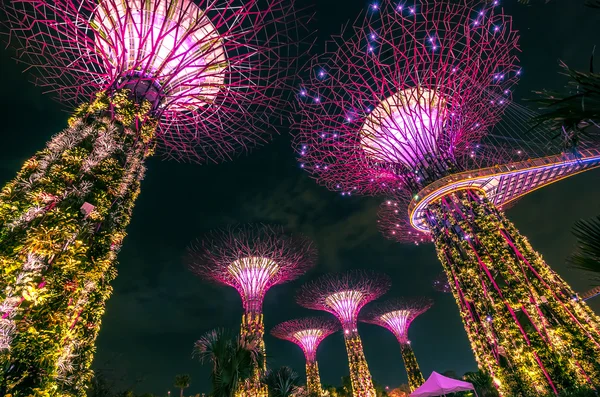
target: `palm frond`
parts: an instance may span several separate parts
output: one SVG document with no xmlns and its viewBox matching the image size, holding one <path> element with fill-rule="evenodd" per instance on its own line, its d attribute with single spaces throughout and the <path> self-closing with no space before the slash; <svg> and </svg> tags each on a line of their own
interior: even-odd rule
<svg viewBox="0 0 600 397">
<path fill-rule="evenodd" d="M 600 0 L 587 0 L 585 3 L 585 5 L 589 7 L 594 8 L 600 9 Z"/>
<path fill-rule="evenodd" d="M 288 397 L 293 396 L 300 386 L 300 381 L 298 375 L 290 367 L 284 366 L 274 370 L 268 370 L 263 376 L 261 380 L 268 388 L 270 397 Z"/>
<path fill-rule="evenodd" d="M 577 249 L 568 260 L 574 267 L 588 271 L 600 273 L 600 216 L 587 220 L 579 220 L 574 226 L 573 233 L 577 239 Z"/>
</svg>

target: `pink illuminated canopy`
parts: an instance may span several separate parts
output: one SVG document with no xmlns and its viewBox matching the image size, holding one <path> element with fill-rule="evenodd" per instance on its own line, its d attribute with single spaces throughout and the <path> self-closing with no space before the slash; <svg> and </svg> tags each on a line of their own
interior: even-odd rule
<svg viewBox="0 0 600 397">
<path fill-rule="evenodd" d="M 248 302 L 260 300 L 261 301 L 268 288 L 271 284 L 272 280 L 277 274 L 279 267 L 276 263 L 268 258 L 254 257 L 246 257 L 235 261 L 228 267 L 228 271 L 235 280 L 240 292 Z"/>
<path fill-rule="evenodd" d="M 224 71 L 227 66 L 225 50 L 221 36 L 204 12 L 190 0 L 182 0 L 175 2 L 162 1 L 116 0 L 104 0 L 99 2 L 94 18 L 91 25 L 96 31 L 95 39 L 107 69 L 120 70 L 123 75 L 138 73 L 141 78 L 148 78 L 160 85 L 165 97 L 176 98 L 171 104 L 173 110 L 192 109 L 213 102 L 215 96 L 224 84 Z"/>
<path fill-rule="evenodd" d="M 356 332 L 357 317 L 363 306 L 384 294 L 390 288 L 390 280 L 388 276 L 377 272 L 362 270 L 353 270 L 343 273 L 326 275 L 301 287 L 297 300 L 298 304 L 307 308 L 326 311 L 335 315 L 343 326 L 345 334 Z"/>
<path fill-rule="evenodd" d="M 418 297 L 420 298 L 397 298 L 386 301 L 376 303 L 366 308 L 365 314 L 361 316 L 361 321 L 378 325 L 386 328 L 391 331 L 402 344 L 410 343 L 408 337 L 408 331 L 411 324 L 414 319 L 429 309 L 433 303 L 432 299 Z"/>
<path fill-rule="evenodd" d="M 282 227 L 262 225 L 243 225 L 209 233 L 190 248 L 188 257 L 190 270 L 202 277 L 235 288 L 242 298 L 245 310 L 252 312 L 261 312 L 263 299 L 266 293 L 272 286 L 292 280 L 298 277 L 314 265 L 316 258 L 316 250 L 311 241 L 302 236 L 293 236 L 286 233 Z"/>
<path fill-rule="evenodd" d="M 300 319 L 287 321 L 276 326 L 272 329 L 271 334 L 275 337 L 293 342 L 302 348 L 308 362 L 316 360 L 316 352 L 320 343 L 328 336 L 340 329 L 339 326 L 333 319 L 322 317 L 310 317 Z"/>
<path fill-rule="evenodd" d="M 382 101 L 366 118 L 361 133 L 361 144 L 367 155 L 377 161 L 392 163 L 403 163 L 412 167 L 424 162 L 423 155 L 435 155 L 440 145 L 437 141 L 442 132 L 447 116 L 446 104 L 435 90 L 421 87 L 414 87 L 405 89 Z"/>
</svg>

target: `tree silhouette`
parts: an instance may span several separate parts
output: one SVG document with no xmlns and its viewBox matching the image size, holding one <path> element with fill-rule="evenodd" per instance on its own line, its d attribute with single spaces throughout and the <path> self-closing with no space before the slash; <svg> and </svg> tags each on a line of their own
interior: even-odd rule
<svg viewBox="0 0 600 397">
<path fill-rule="evenodd" d="M 183 393 L 184 389 L 189 387 L 190 385 L 190 375 L 188 374 L 180 374 L 175 376 L 174 387 L 179 388 L 180 390 L 180 397 L 183 397 Z"/>
</svg>

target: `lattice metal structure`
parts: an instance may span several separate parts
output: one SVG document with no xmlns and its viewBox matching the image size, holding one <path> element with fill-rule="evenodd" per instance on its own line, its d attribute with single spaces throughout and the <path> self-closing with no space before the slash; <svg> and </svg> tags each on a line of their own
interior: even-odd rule
<svg viewBox="0 0 600 397">
<path fill-rule="evenodd" d="M 89 369 L 104 303 L 110 294 L 109 282 L 116 276 L 115 263 L 145 170 L 145 159 L 158 148 L 167 158 L 205 163 L 223 161 L 269 139 L 284 112 L 288 80 L 294 72 L 294 60 L 299 48 L 296 37 L 304 21 L 288 0 L 56 0 L 6 0 L 0 6 L 1 33 L 17 59 L 33 77 L 33 82 L 68 106 L 77 106 L 68 128 L 51 139 L 46 148 L 28 160 L 15 179 L 7 184 L 0 194 L 0 262 L 5 270 L 0 277 L 0 369 L 0 394 L 25 395 L 55 391 L 70 395 L 79 395 L 92 374 Z"/>
<path fill-rule="evenodd" d="M 383 194 L 392 197 L 383 204 L 379 224 L 386 235 L 395 240 L 419 243 L 433 241 L 447 276 L 480 367 L 491 373 L 502 394 L 533 396 L 561 391 L 580 384 L 600 384 L 600 364 L 592 358 L 600 355 L 599 319 L 560 277 L 553 272 L 500 210 L 526 193 L 566 177 L 600 165 L 600 146 L 591 133 L 587 137 L 567 130 L 551 131 L 548 124 L 522 126 L 533 114 L 511 101 L 512 86 L 523 72 L 517 65 L 518 36 L 509 17 L 503 14 L 497 2 L 420 0 L 406 4 L 386 0 L 372 4 L 351 30 L 332 40 L 324 56 L 315 58 L 311 70 L 298 95 L 301 118 L 295 139 L 301 167 L 310 172 L 319 182 L 344 194 Z M 499 124 L 504 111 L 508 116 Z"/>
<path fill-rule="evenodd" d="M 361 339 L 357 329 L 357 321 L 359 313 L 363 306 L 384 294 L 390 288 L 390 279 L 385 275 L 370 271 L 350 271 L 340 274 L 328 274 L 304 285 L 300 290 L 297 297 L 297 301 L 302 307 L 330 312 L 338 318 L 343 330 L 348 358 L 352 388 L 354 397 L 375 397 L 375 391 L 364 353 Z"/>
<path fill-rule="evenodd" d="M 329 318 L 321 317 L 310 317 L 300 319 L 287 321 L 276 326 L 271 330 L 271 334 L 280 339 L 287 340 L 298 345 L 304 353 L 306 362 L 306 385 L 309 396 L 320 396 L 323 394 L 316 354 L 320 343 L 327 337 L 340 329 L 339 324 L 335 321 Z"/>
<path fill-rule="evenodd" d="M 419 297 L 420 298 L 398 298 L 376 303 L 366 308 L 360 316 L 361 321 L 381 326 L 392 332 L 396 337 L 400 345 L 404 364 L 408 377 L 408 384 L 412 391 L 421 386 L 425 380 L 419 367 L 408 336 L 408 331 L 410 326 L 414 319 L 428 310 L 434 304 L 431 299 Z"/>
<path fill-rule="evenodd" d="M 241 337 L 258 341 L 264 351 L 264 325 L 262 308 L 264 296 L 272 286 L 296 279 L 316 264 L 316 250 L 312 242 L 303 236 L 293 236 L 286 233 L 282 227 L 263 225 L 245 225 L 222 230 L 214 231 L 190 247 L 189 252 L 189 266 L 191 271 L 205 279 L 235 288 L 242 299 L 244 311 L 241 326 Z M 241 396 L 255 397 L 268 395 L 267 388 L 260 384 L 257 368 L 257 376 L 237 394 Z M 265 362 L 262 370 L 266 369 Z"/>
</svg>

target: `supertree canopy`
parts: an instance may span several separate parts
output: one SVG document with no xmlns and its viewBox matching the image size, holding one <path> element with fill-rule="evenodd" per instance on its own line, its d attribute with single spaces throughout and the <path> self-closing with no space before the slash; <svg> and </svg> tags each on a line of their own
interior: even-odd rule
<svg viewBox="0 0 600 397">
<path fill-rule="evenodd" d="M 390 279 L 385 275 L 369 271 L 351 271 L 339 274 L 329 274 L 306 284 L 301 289 L 297 297 L 297 301 L 302 307 L 330 312 L 336 316 L 342 325 L 348 357 L 350 376 L 354 397 L 375 397 L 375 391 L 364 353 L 362 343 L 357 328 L 357 320 L 359 312 L 363 306 L 387 292 L 390 286 Z"/>
<path fill-rule="evenodd" d="M 313 61 L 314 76 L 302 89 L 300 94 L 302 121 L 298 126 L 296 140 L 303 169 L 309 170 L 322 184 L 345 193 L 388 193 L 400 188 L 414 190 L 452 170 L 463 169 L 474 164 L 487 163 L 482 139 L 488 128 L 498 120 L 510 97 L 510 88 L 520 72 L 516 65 L 517 34 L 511 29 L 511 18 L 495 12 L 493 7 L 477 6 L 476 1 L 417 1 L 413 7 L 386 0 L 371 7 L 365 19 L 356 23 L 352 32 L 334 39 L 331 52 Z"/>
<path fill-rule="evenodd" d="M 262 306 L 265 294 L 272 286 L 292 280 L 302 275 L 316 263 L 316 250 L 309 240 L 301 236 L 293 236 L 286 234 L 282 227 L 261 225 L 247 225 L 216 231 L 210 234 L 189 249 L 189 266 L 194 273 L 206 279 L 235 288 L 241 296 L 244 310 L 241 327 L 241 337 L 258 342 L 264 351 L 264 328 Z M 258 382 L 259 374 L 257 368 L 257 376 L 237 394 L 244 396 L 253 397 L 267 396 L 267 389 Z"/>
<path fill-rule="evenodd" d="M 424 378 L 419 367 L 408 336 L 408 331 L 411 324 L 414 319 L 429 309 L 434 304 L 432 300 L 425 298 L 398 298 L 379 303 L 375 303 L 372 307 L 368 307 L 360 317 L 361 321 L 381 326 L 389 330 L 396 336 L 401 347 L 401 351 L 408 378 L 409 387 L 413 391 L 424 383 Z"/>
<path fill-rule="evenodd" d="M 54 136 L 45 148 L 26 161 L 16 178 L 0 191 L 0 354 L 0 394 L 17 396 L 42 395 L 80 395 L 91 374 L 90 367 L 104 303 L 111 293 L 109 282 L 116 276 L 116 260 L 145 171 L 144 161 L 158 147 L 167 157 L 200 162 L 219 162 L 268 137 L 278 109 L 285 101 L 282 95 L 297 47 L 291 39 L 297 32 L 298 21 L 290 1 L 276 0 L 122 0 L 8 0 L 0 6 L 0 20 L 7 43 L 34 78 L 35 82 L 67 105 L 78 105 L 65 130 Z"/>
<path fill-rule="evenodd" d="M 558 392 L 582 384 L 600 385 L 600 331 L 598 318 L 548 265 L 498 208 L 528 192 L 600 164 L 600 150 L 583 142 L 569 153 L 558 151 L 550 136 L 539 133 L 516 134 L 510 129 L 527 119 L 513 120 L 506 128 L 496 124 L 511 101 L 511 87 L 522 71 L 516 65 L 517 35 L 511 25 L 511 18 L 502 14 L 496 2 L 434 0 L 419 0 L 407 4 L 384 0 L 370 6 L 366 16 L 350 33 L 334 39 L 331 52 L 314 60 L 311 79 L 305 82 L 298 96 L 302 117 L 295 140 L 302 165 L 320 182 L 344 195 L 385 193 L 394 196 L 383 204 L 378 226 L 392 239 L 417 243 L 433 241 L 446 274 L 480 367 L 491 374 L 503 395 L 534 396 Z"/>
<path fill-rule="evenodd" d="M 332 319 L 321 317 L 311 317 L 287 321 L 278 325 L 271 330 L 271 334 L 276 337 L 282 339 L 287 340 L 296 344 L 303 350 L 305 356 L 306 362 L 307 391 L 310 396 L 320 396 L 323 394 L 317 361 L 316 354 L 319 345 L 326 337 L 339 330 L 339 324 Z"/>
</svg>

